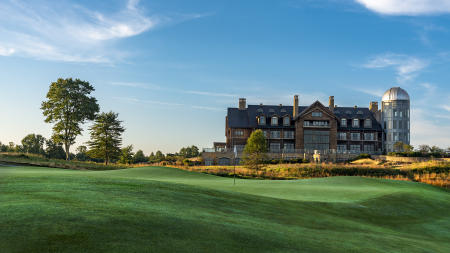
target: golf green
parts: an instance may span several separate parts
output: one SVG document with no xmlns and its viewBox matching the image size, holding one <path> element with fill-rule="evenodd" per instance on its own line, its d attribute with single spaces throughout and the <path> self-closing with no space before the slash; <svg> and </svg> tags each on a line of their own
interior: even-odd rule
<svg viewBox="0 0 450 253">
<path fill-rule="evenodd" d="M 174 168 L 148 167 L 109 171 L 80 171 L 33 167 L 0 167 L 0 252 L 450 252 L 450 195 L 448 190 L 418 183 L 356 177 L 339 177 L 301 180 L 279 181 L 237 179 L 233 186 L 233 179 L 179 170 Z"/>
</svg>

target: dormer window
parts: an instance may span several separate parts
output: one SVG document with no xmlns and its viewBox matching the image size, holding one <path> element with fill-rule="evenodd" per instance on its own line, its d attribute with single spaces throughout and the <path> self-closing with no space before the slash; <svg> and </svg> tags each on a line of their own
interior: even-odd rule
<svg viewBox="0 0 450 253">
<path fill-rule="evenodd" d="M 315 111 L 317 112 L 312 112 L 312 117 L 322 117 L 322 112 L 321 112 Z"/>
<path fill-rule="evenodd" d="M 362 115 L 364 113 L 361 111 L 357 111 L 357 115 L 358 114 Z"/>
<path fill-rule="evenodd" d="M 359 127 L 359 119 L 353 119 L 352 127 L 357 128 Z"/>
<path fill-rule="evenodd" d="M 342 120 L 341 118 L 341 126 L 343 127 L 347 127 L 347 119 L 343 118 Z"/>
<path fill-rule="evenodd" d="M 290 124 L 290 118 L 287 116 L 286 115 L 283 119 L 283 125 L 285 126 L 289 126 Z"/>
<path fill-rule="evenodd" d="M 286 109 L 281 109 L 282 114 L 283 113 L 286 113 L 287 112 Z"/>
<path fill-rule="evenodd" d="M 271 118 L 271 125 L 274 126 L 278 125 L 278 117 L 274 116 Z"/>
<path fill-rule="evenodd" d="M 372 123 L 371 119 L 366 119 L 364 122 L 364 127 L 367 128 L 371 128 L 372 127 Z"/>
<path fill-rule="evenodd" d="M 258 124 L 261 125 L 265 125 L 266 123 L 266 121 L 265 116 L 259 116 L 258 120 Z"/>
<path fill-rule="evenodd" d="M 262 108 L 258 108 L 257 111 L 259 113 L 263 113 L 263 109 Z"/>
<path fill-rule="evenodd" d="M 269 109 L 269 113 L 274 113 L 275 112 L 274 109 Z"/>
</svg>

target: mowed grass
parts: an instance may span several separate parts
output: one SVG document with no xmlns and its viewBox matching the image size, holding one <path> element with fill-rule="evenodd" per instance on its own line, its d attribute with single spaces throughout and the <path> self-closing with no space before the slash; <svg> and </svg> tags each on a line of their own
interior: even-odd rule
<svg viewBox="0 0 450 253">
<path fill-rule="evenodd" d="M 450 252 L 450 196 L 448 190 L 418 183 L 355 177 L 343 177 L 282 181 L 236 179 L 235 187 L 232 179 L 169 168 L 149 167 L 110 171 L 80 171 L 32 167 L 0 167 L 0 252 Z"/>
</svg>

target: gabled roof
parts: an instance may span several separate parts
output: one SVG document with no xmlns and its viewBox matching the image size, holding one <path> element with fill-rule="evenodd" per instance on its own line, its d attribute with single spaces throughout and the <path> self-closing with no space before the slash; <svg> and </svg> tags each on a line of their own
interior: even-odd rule
<svg viewBox="0 0 450 253">
<path fill-rule="evenodd" d="M 337 119 L 335 115 L 333 113 L 329 108 L 324 106 L 320 101 L 316 100 L 316 101 L 300 113 L 299 114 L 296 119 L 301 117 L 313 110 L 313 108 L 318 107 L 325 111 L 328 115 L 332 117 Z"/>
</svg>

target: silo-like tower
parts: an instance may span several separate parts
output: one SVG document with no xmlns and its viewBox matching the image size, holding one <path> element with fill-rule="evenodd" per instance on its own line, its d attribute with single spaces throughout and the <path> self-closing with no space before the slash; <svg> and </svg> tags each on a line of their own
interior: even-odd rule
<svg viewBox="0 0 450 253">
<path fill-rule="evenodd" d="M 403 89 L 399 87 L 393 87 L 385 92 L 382 98 L 382 124 L 385 134 L 385 141 L 384 145 L 386 153 L 395 151 L 393 147 L 396 142 L 402 142 L 406 144 L 410 144 L 410 99 L 408 93 Z"/>
</svg>

